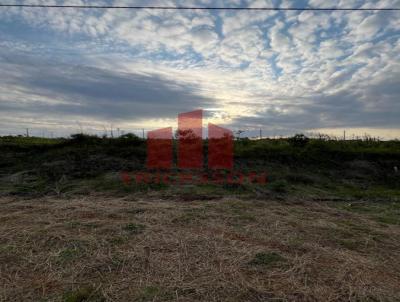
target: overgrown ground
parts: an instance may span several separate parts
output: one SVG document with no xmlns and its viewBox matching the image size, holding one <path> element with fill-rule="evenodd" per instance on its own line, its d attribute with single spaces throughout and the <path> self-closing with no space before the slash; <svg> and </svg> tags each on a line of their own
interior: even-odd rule
<svg viewBox="0 0 400 302">
<path fill-rule="evenodd" d="M 245 172 L 254 171 L 268 174 L 268 185 L 255 187 L 247 185 L 239 186 L 225 186 L 222 191 L 219 185 L 206 192 L 214 194 L 249 194 L 266 196 L 277 193 L 309 198 L 349 198 L 398 199 L 400 195 L 400 141 L 389 141 L 385 142 L 369 140 L 342 141 L 319 139 L 305 140 L 301 139 L 266 139 L 254 141 L 244 139 L 235 141 L 235 171 Z M 94 190 L 122 192 L 163 190 L 166 186 L 149 186 L 133 185 L 128 188 L 123 186 L 118 176 L 120 171 L 137 172 L 145 170 L 146 148 L 146 141 L 129 134 L 118 138 L 101 138 L 79 134 L 70 139 L 46 139 L 30 137 L 0 137 L 0 195 L 35 196 L 53 195 L 64 196 L 90 192 Z M 207 160 L 207 140 L 204 144 L 205 163 Z"/>
<path fill-rule="evenodd" d="M 14 197 L 5 197 L 0 200 L 0 301 L 398 301 L 400 297 L 400 203 L 342 202 L 321 202 L 262 200 L 243 200 L 231 197 L 209 200 L 163 200 L 158 197 L 138 198 L 133 195 L 118 198 L 95 195 L 68 199 L 45 197 L 28 200 Z"/>
<path fill-rule="evenodd" d="M 235 140 L 235 170 L 265 172 L 268 176 L 268 184 L 218 185 L 176 185 L 123 183 L 120 178 L 120 171 L 135 173 L 145 170 L 146 142 L 132 135 L 119 138 L 101 138 L 78 135 L 71 139 L 49 139 L 14 137 L 0 137 L 0 301 L 323 301 L 400 301 L 400 142 L 311 140 L 264 139 L 259 141 Z"/>
</svg>

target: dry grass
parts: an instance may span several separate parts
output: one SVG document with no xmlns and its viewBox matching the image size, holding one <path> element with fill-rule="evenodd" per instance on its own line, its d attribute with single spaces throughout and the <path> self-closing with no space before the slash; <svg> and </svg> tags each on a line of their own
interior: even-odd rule
<svg viewBox="0 0 400 302">
<path fill-rule="evenodd" d="M 181 202 L 156 200 L 136 200 L 130 197 L 118 198 L 94 196 L 81 198 L 65 199 L 46 198 L 30 200 L 0 198 L 0 301 L 239 301 L 400 301 L 400 226 L 381 223 L 362 213 L 356 213 L 337 208 L 328 203 L 286 203 L 270 201 L 243 201 L 230 198 L 218 200 Z"/>
</svg>

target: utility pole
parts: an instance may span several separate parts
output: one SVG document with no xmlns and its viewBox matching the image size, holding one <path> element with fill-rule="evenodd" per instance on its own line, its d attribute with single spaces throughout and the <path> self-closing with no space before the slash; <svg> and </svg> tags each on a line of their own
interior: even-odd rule
<svg viewBox="0 0 400 302">
<path fill-rule="evenodd" d="M 343 136 L 343 140 L 346 140 L 346 131 L 344 129 Z"/>
<path fill-rule="evenodd" d="M 26 137 L 29 137 L 29 128 L 26 128 Z"/>
<path fill-rule="evenodd" d="M 142 128 L 142 138 L 145 139 L 145 135 L 144 128 Z"/>
</svg>

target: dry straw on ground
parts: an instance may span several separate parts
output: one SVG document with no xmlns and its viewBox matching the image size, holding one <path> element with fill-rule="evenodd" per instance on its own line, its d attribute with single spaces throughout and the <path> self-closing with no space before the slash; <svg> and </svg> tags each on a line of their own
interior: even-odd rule
<svg viewBox="0 0 400 302">
<path fill-rule="evenodd" d="M 49 198 L 26 200 L 8 197 L 0 199 L 0 301 L 395 301 L 400 299 L 400 226 L 381 223 L 362 213 L 350 212 L 328 203 L 282 203 L 271 201 L 238 200 L 231 198 L 207 201 L 137 200 L 96 196 L 68 199 L 55 199 Z"/>
</svg>

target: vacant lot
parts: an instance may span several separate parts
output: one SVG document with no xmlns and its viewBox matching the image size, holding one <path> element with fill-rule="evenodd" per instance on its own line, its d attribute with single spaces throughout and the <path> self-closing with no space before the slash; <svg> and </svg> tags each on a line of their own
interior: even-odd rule
<svg viewBox="0 0 400 302">
<path fill-rule="evenodd" d="M 396 202 L 320 202 L 263 200 L 226 198 L 203 201 L 166 200 L 128 196 L 116 198 L 92 195 L 87 197 L 23 199 L 19 197 L 4 197 L 0 199 L 0 301 L 400 301 L 400 204 Z"/>
</svg>

